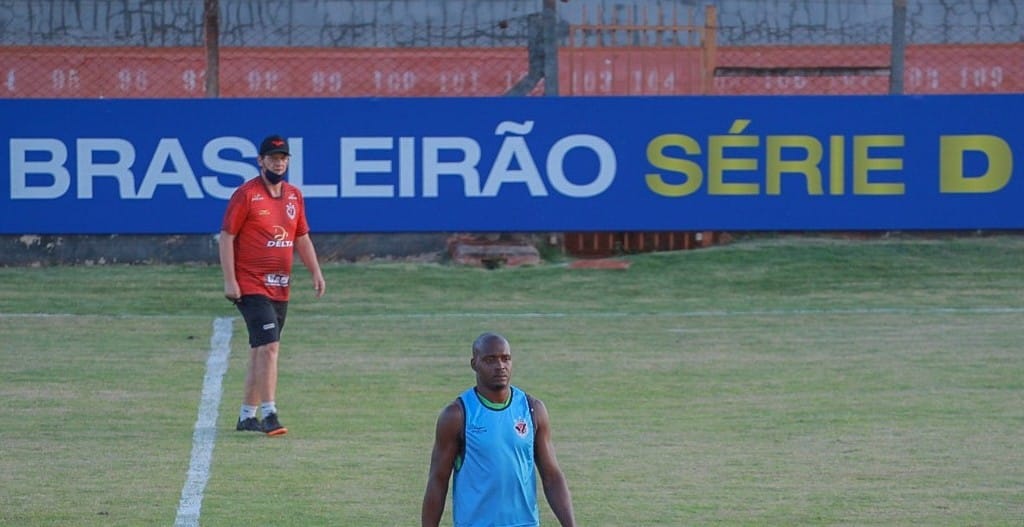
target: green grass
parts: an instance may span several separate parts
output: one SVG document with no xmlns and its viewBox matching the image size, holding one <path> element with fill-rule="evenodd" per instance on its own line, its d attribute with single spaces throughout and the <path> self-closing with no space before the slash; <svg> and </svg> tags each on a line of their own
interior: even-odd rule
<svg viewBox="0 0 1024 527">
<path fill-rule="evenodd" d="M 1024 522 L 1024 449 L 1024 356 L 1019 352 L 1024 315 L 1024 238 L 999 237 L 854 241 L 819 238 L 744 239 L 727 246 L 695 251 L 631 256 L 627 271 L 577 270 L 554 264 L 491 271 L 414 263 L 331 264 L 325 267 L 329 295 L 314 301 L 300 265 L 282 351 L 278 404 L 290 434 L 279 439 L 233 432 L 247 357 L 244 325 L 235 318 L 213 461 L 200 515 L 203 527 L 246 524 L 386 526 L 417 525 L 436 413 L 474 380 L 468 364 L 470 341 L 483 330 L 502 331 L 514 344 L 517 384 L 545 400 L 551 414 L 558 457 L 569 480 L 580 526 L 805 525 L 1019 526 Z M 0 396 L 7 413 L 0 435 L 0 526 L 173 525 L 185 478 L 214 319 L 238 315 L 221 296 L 220 270 L 211 266 L 101 266 L 62 268 L 0 268 Z M 557 525 L 541 495 L 542 522 Z"/>
</svg>

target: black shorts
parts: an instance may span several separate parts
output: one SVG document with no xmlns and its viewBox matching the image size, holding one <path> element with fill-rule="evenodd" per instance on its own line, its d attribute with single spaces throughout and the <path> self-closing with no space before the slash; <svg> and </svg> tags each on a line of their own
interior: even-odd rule
<svg viewBox="0 0 1024 527">
<path fill-rule="evenodd" d="M 250 347 L 254 348 L 279 341 L 285 323 L 288 301 L 274 301 L 263 295 L 243 295 L 235 304 L 245 320 L 248 331 Z"/>
</svg>

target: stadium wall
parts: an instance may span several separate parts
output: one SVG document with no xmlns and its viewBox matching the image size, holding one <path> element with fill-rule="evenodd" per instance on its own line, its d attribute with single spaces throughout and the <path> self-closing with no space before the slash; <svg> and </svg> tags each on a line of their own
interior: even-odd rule
<svg viewBox="0 0 1024 527">
<path fill-rule="evenodd" d="M 458 96 L 498 95 L 528 70 L 528 51 L 534 21 L 545 0 L 306 0 L 272 3 L 254 0 L 219 0 L 219 33 L 228 79 L 223 97 Z M 884 93 L 888 78 L 875 73 L 887 66 L 893 4 L 876 0 L 825 2 L 818 0 L 571 0 L 557 2 L 560 40 L 573 27 L 586 23 L 619 27 L 650 27 L 646 30 L 589 32 L 577 48 L 560 48 L 562 95 L 638 95 L 696 93 L 694 66 L 692 41 L 678 32 L 663 30 L 667 18 L 689 10 L 694 27 L 706 26 L 704 6 L 714 6 L 718 65 L 746 74 L 716 77 L 714 93 L 770 95 Z M 204 46 L 203 0 L 50 0 L 0 0 L 0 98 L 43 97 L 202 97 Z M 1024 1 L 945 2 L 907 0 L 907 93 L 1019 93 Z M 21 264 L 210 260 L 209 237 L 84 236 L 22 235 L 0 237 L 1 265 Z M 342 260 L 383 254 L 416 255 L 426 248 L 443 249 L 443 235 L 417 234 L 393 244 L 387 241 L 402 235 L 338 235 L 330 254 Z M 363 55 L 343 71 L 365 72 L 371 61 L 376 66 L 368 81 L 347 80 L 336 62 L 354 55 Z M 278 52 L 300 73 L 286 83 L 273 67 Z M 826 68 L 861 69 L 869 74 L 835 74 Z M 189 56 L 184 64 L 167 60 L 183 53 Z M 311 61 L 293 60 L 296 51 Z"/>
</svg>

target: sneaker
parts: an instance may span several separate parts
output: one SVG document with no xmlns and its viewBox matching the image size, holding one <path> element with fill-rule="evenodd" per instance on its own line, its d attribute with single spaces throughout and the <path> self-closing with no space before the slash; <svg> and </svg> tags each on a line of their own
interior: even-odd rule
<svg viewBox="0 0 1024 527">
<path fill-rule="evenodd" d="M 264 432 L 259 421 L 256 417 L 250 417 L 243 420 L 240 417 L 236 425 L 236 431 L 243 431 Z"/>
<path fill-rule="evenodd" d="M 272 413 L 264 417 L 261 426 L 263 432 L 270 436 L 275 436 L 287 434 L 287 428 L 280 424 L 276 413 Z"/>
</svg>

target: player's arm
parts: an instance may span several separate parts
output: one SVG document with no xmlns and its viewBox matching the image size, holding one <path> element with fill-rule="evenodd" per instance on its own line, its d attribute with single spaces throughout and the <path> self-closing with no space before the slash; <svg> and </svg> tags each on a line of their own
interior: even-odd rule
<svg viewBox="0 0 1024 527">
<path fill-rule="evenodd" d="M 301 260 L 311 274 L 315 294 L 318 299 L 324 294 L 326 286 L 316 253 L 314 245 L 308 233 L 301 236 L 296 239 L 296 250 Z"/>
<path fill-rule="evenodd" d="M 542 482 L 544 494 L 549 505 L 562 527 L 575 527 L 575 522 L 571 494 L 566 480 L 557 460 L 554 447 L 551 439 L 549 415 L 542 401 L 531 397 L 531 403 L 535 428 L 534 449 L 536 463 Z"/>
<path fill-rule="evenodd" d="M 456 400 L 450 404 L 441 412 L 436 423 L 435 440 L 432 451 L 429 472 L 422 506 L 421 523 L 422 527 L 437 527 L 440 523 L 446 502 L 450 480 L 456 458 L 461 448 L 462 432 L 464 425 L 464 412 L 461 404 Z"/>
<path fill-rule="evenodd" d="M 235 235 L 222 230 L 219 236 L 219 256 L 224 282 L 224 296 L 230 300 L 237 300 L 240 296 L 240 289 L 237 280 L 235 268 L 235 256 L 234 245 Z"/>
</svg>

